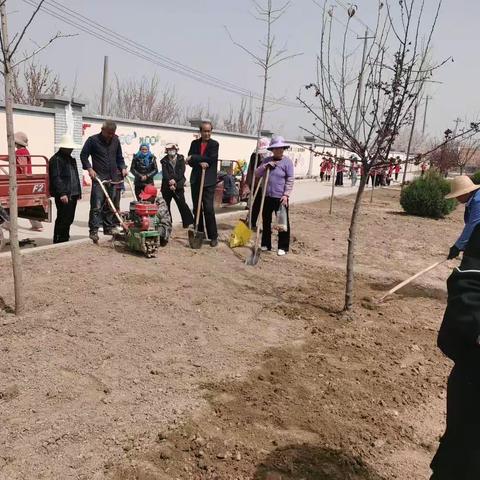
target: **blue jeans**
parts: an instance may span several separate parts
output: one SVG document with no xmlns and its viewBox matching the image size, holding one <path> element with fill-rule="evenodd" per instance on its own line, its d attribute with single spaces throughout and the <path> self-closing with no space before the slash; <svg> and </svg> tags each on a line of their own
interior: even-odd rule
<svg viewBox="0 0 480 480">
<path fill-rule="evenodd" d="M 103 226 L 104 231 L 109 230 L 118 225 L 118 221 L 111 209 L 100 186 L 96 180 L 93 180 L 92 185 L 90 200 L 89 227 L 90 232 L 97 232 L 99 228 Z M 105 189 L 115 205 L 118 209 L 121 190 L 114 185 L 108 183 L 104 183 Z"/>
</svg>

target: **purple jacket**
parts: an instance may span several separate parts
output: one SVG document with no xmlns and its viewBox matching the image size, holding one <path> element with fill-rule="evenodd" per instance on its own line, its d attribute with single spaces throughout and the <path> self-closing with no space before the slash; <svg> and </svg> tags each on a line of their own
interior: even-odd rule
<svg viewBox="0 0 480 480">
<path fill-rule="evenodd" d="M 294 179 L 294 166 L 292 161 L 289 157 L 283 156 L 281 160 L 274 162 L 276 163 L 276 167 L 270 171 L 269 180 L 266 195 L 275 198 L 280 198 L 285 195 L 289 197 L 293 189 Z M 256 169 L 256 177 L 264 177 L 266 170 L 266 164 L 274 159 L 272 155 L 263 160 L 262 164 Z"/>
</svg>

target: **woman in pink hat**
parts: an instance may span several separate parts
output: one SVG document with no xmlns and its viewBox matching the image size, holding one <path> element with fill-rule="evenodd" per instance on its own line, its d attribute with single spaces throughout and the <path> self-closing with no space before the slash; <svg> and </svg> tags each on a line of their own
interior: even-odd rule
<svg viewBox="0 0 480 480">
<path fill-rule="evenodd" d="M 262 219 L 263 227 L 261 249 L 264 251 L 271 251 L 272 247 L 271 237 L 272 235 L 272 216 L 273 212 L 277 213 L 282 205 L 285 207 L 287 215 L 287 230 L 278 232 L 278 255 L 282 256 L 289 252 L 290 234 L 290 228 L 288 208 L 289 206 L 289 198 L 293 189 L 294 181 L 294 166 L 292 160 L 284 154 L 286 149 L 291 148 L 280 135 L 272 138 L 268 149 L 273 155 L 266 157 L 256 171 L 256 177 L 264 177 L 268 167 L 270 171 L 269 179 L 266 192 L 265 201 Z"/>
</svg>

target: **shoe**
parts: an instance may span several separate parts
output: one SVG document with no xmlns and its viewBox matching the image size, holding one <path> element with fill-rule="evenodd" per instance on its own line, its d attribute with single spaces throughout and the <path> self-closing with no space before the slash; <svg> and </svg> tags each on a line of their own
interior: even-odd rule
<svg viewBox="0 0 480 480">
<path fill-rule="evenodd" d="M 270 250 L 269 249 L 269 248 L 265 246 L 261 246 L 261 251 L 265 252 Z"/>
<path fill-rule="evenodd" d="M 286 255 L 287 252 L 285 250 L 279 249 L 278 250 L 277 254 L 278 256 L 282 256 Z"/>
<path fill-rule="evenodd" d="M 99 240 L 99 237 L 97 232 L 90 232 L 89 237 L 93 242 L 94 244 L 98 244 Z"/>
<path fill-rule="evenodd" d="M 163 247 L 167 246 L 168 242 L 169 241 L 163 238 L 160 238 L 160 246 Z"/>
<path fill-rule="evenodd" d="M 217 247 L 218 245 L 218 239 L 212 239 L 210 242 L 210 246 L 213 247 Z"/>
</svg>

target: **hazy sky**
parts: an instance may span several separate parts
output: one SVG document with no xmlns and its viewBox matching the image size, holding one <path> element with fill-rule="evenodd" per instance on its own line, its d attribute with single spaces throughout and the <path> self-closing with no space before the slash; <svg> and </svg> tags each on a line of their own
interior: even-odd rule
<svg viewBox="0 0 480 480">
<path fill-rule="evenodd" d="M 262 91 L 259 71 L 246 54 L 233 45 L 225 30 L 226 25 L 234 37 L 252 49 L 259 52 L 259 41 L 264 33 L 264 27 L 252 17 L 252 4 L 250 0 L 158 0 L 58 0 L 58 2 L 155 51 L 196 69 L 255 92 Z M 165 85 L 174 86 L 183 104 L 209 104 L 212 111 L 223 113 L 240 102 L 240 96 L 208 86 L 159 67 L 91 36 L 44 13 L 40 13 L 22 45 L 24 49 L 35 49 L 34 41 L 40 44 L 51 36 L 52 32 L 79 33 L 77 37 L 57 41 L 38 57 L 57 72 L 65 84 L 72 85 L 76 75 L 80 96 L 92 101 L 100 95 L 104 54 L 110 56 L 110 73 L 123 79 L 157 74 Z M 471 119 L 480 112 L 478 81 L 480 67 L 476 57 L 480 41 L 477 36 L 480 5 L 479 0 L 445 0 L 434 38 L 434 57 L 438 60 L 453 55 L 455 61 L 444 66 L 436 75 L 435 79 L 444 83 L 429 85 L 429 93 L 433 98 L 430 103 L 427 130 L 433 135 L 440 135 L 458 117 Z M 321 9 L 310 0 L 293 0 L 287 13 L 274 27 L 281 47 L 286 44 L 290 53 L 304 52 L 302 56 L 280 65 L 272 73 L 270 95 L 294 100 L 301 86 L 314 80 L 315 58 L 319 48 Z M 268 115 L 266 127 L 290 137 L 300 135 L 299 125 L 309 126 L 311 119 L 301 108 L 277 107 Z M 10 33 L 14 33 L 33 8 L 21 0 L 8 0 L 7 9 L 10 15 Z M 360 20 L 373 27 L 374 21 L 372 14 L 377 4 L 377 0 L 356 0 Z M 351 29 L 361 34 L 366 29 L 359 20 L 351 22 Z M 334 14 L 342 21 L 346 21 L 346 11 L 338 4 Z M 426 0 L 427 16 L 432 16 L 436 0 Z"/>
</svg>

